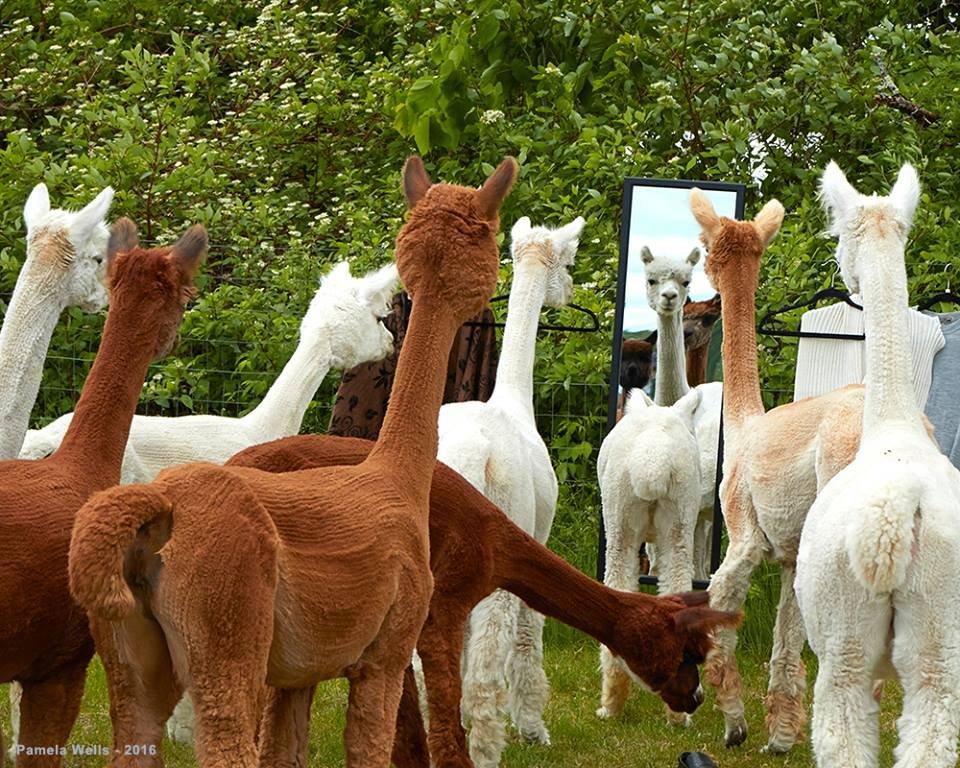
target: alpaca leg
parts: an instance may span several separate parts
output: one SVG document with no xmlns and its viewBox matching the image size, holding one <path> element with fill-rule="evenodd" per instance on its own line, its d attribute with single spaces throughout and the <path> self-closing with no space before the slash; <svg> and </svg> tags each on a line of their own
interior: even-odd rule
<svg viewBox="0 0 960 768">
<path fill-rule="evenodd" d="M 196 715 L 196 752 L 198 765 L 202 768 L 255 768 L 258 763 L 257 733 L 264 690 L 265 669 L 256 669 L 265 666 L 266 653 L 260 665 L 255 658 L 238 654 L 239 658 L 219 659 L 210 654 L 205 656 L 204 667 L 198 668 L 200 664 L 190 663 L 193 671 L 191 689 Z"/>
<path fill-rule="evenodd" d="M 545 618 L 521 601 L 518 613 L 516 638 L 508 660 L 507 668 L 508 690 L 508 704 L 512 719 L 524 741 L 548 745 L 550 741 L 549 733 L 543 720 L 543 713 L 548 702 L 550 693 L 549 682 L 543 669 L 543 649 L 542 638 Z"/>
<path fill-rule="evenodd" d="M 418 649 L 422 664 L 429 710 L 429 751 L 435 768 L 473 768 L 467 747 L 466 736 L 461 721 L 461 660 L 463 648 L 464 628 L 470 618 L 459 607 L 435 604 L 419 638 Z"/>
<path fill-rule="evenodd" d="M 14 681 L 10 684 L 9 691 L 11 730 L 11 742 L 8 753 L 12 761 L 16 759 L 16 747 L 19 741 L 20 721 L 20 704 L 22 696 L 22 687 L 19 683 Z M 3 752 L 2 747 L 0 749 L 0 756 Z"/>
<path fill-rule="evenodd" d="M 164 723 L 171 713 L 182 690 L 176 679 L 166 639 L 159 624 L 135 611 L 120 622 L 109 622 L 97 619 L 91 620 L 91 628 L 106 675 L 111 706 L 110 710 L 113 733 L 113 768 L 162 766 L 162 740 Z"/>
<path fill-rule="evenodd" d="M 430 755 L 420 705 L 417 680 L 412 663 L 404 672 L 403 687 L 398 712 L 396 730 L 391 761 L 394 768 L 430 768 Z"/>
<path fill-rule="evenodd" d="M 742 697 L 742 684 L 735 656 L 737 635 L 735 630 L 725 628 L 715 631 L 715 646 L 704 666 L 705 679 L 716 690 L 716 706 L 723 712 L 725 723 L 725 745 L 730 747 L 742 744 L 748 736 Z M 711 607 L 719 610 L 736 611 L 741 609 L 745 601 L 752 572 L 763 559 L 765 552 L 764 538 L 751 527 L 742 538 L 731 543 L 722 564 L 713 577 L 709 589 Z"/>
<path fill-rule="evenodd" d="M 307 768 L 309 737 L 310 709 L 316 686 L 304 688 L 294 689 L 279 689 L 267 687 L 265 693 L 266 700 L 260 731 L 260 768 Z"/>
<path fill-rule="evenodd" d="M 627 591 L 636 591 L 639 577 L 639 536 L 634 529 L 619 526 L 616 528 L 608 527 L 604 584 L 611 588 Z M 620 661 L 616 659 L 606 646 L 601 646 L 600 654 L 602 679 L 601 705 L 596 713 L 598 717 L 605 719 L 618 716 L 624 708 L 630 689 L 630 678 Z"/>
<path fill-rule="evenodd" d="M 710 576 L 710 567 L 713 520 L 713 506 L 708 509 L 702 510 L 696 525 L 694 543 L 694 579 L 706 581 Z"/>
<path fill-rule="evenodd" d="M 26 754 L 30 748 L 65 747 L 78 713 L 83 693 L 86 674 L 87 661 L 65 669 L 44 681 L 34 682 L 24 681 L 20 709 L 21 725 L 19 747 L 20 752 L 16 760 L 16 768 L 58 768 L 61 764 L 60 755 Z"/>
<path fill-rule="evenodd" d="M 502 715 L 505 704 L 506 682 L 505 674 L 507 658 L 515 637 L 519 599 L 509 593 L 498 590 L 478 604 L 471 615 L 471 632 L 467 655 L 467 671 L 463 687 L 463 711 L 470 728 L 469 744 L 471 757 L 478 768 L 497 768 L 506 742 L 506 733 Z M 431 721 L 434 716 L 434 709 L 431 701 Z"/>
<path fill-rule="evenodd" d="M 805 696 L 806 688 L 805 666 L 801 656 L 805 640 L 805 632 L 794 588 L 795 566 L 785 563 L 781 570 L 781 588 L 773 639 L 773 651 L 771 656 L 769 685 L 766 699 L 768 743 L 764 750 L 773 753 L 785 753 L 803 736 L 806 720 Z"/>
<path fill-rule="evenodd" d="M 182 744 L 193 744 L 194 734 L 195 713 L 192 701 L 188 695 L 184 695 L 178 703 L 166 725 L 166 732 L 171 741 Z"/>
<path fill-rule="evenodd" d="M 898 722 L 899 743 L 894 751 L 896 768 L 953 768 L 958 761 L 957 746 L 960 729 L 960 661 L 956 649 L 957 626 L 955 602 L 958 589 L 955 564 L 936 574 L 917 575 L 917 582 L 938 585 L 934 588 L 895 594 L 894 644 L 893 661 L 904 689 L 904 706 Z M 942 565 L 950 562 L 951 558 L 943 558 Z M 943 579 L 943 571 L 948 571 L 951 575 Z"/>
<path fill-rule="evenodd" d="M 405 667 L 395 670 L 384 668 L 374 663 L 367 664 L 362 661 L 357 665 L 358 670 L 350 675 L 350 689 L 345 734 L 346 762 L 347 768 L 389 768 L 395 735 L 397 714 L 402 693 Z"/>
</svg>

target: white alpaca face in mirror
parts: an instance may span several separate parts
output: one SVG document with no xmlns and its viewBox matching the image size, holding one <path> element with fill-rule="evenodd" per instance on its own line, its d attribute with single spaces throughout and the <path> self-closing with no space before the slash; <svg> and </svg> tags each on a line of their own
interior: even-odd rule
<svg viewBox="0 0 960 768">
<path fill-rule="evenodd" d="M 883 241 L 895 240 L 901 248 L 905 245 L 920 195 L 919 181 L 915 170 L 909 163 L 902 166 L 896 183 L 887 196 L 863 195 L 850 184 L 837 164 L 831 161 L 822 175 L 820 192 L 821 200 L 830 221 L 829 232 L 838 238 L 836 254 L 842 278 L 850 291 L 857 292 L 860 288 L 860 277 L 863 260 L 870 259 Z"/>
<path fill-rule="evenodd" d="M 641 252 L 641 258 L 644 264 L 648 305 L 659 314 L 671 316 L 681 312 L 687 299 L 692 278 L 693 269 L 700 259 L 700 248 L 695 248 L 684 257 L 668 256 L 655 256 L 648 247 L 644 246 Z"/>
<path fill-rule="evenodd" d="M 74 212 L 50 208 L 46 187 L 42 184 L 35 186 L 23 210 L 28 236 L 28 259 L 62 271 L 58 284 L 61 306 L 78 306 L 87 311 L 99 311 L 107 305 L 109 296 L 106 285 L 106 253 L 109 234 L 105 221 L 113 196 L 112 188 L 106 188 L 93 201 L 80 211 Z"/>
<path fill-rule="evenodd" d="M 573 294 L 573 280 L 568 270 L 574 263 L 581 233 L 586 220 L 581 217 L 556 230 L 543 226 L 532 227 L 528 217 L 521 217 L 514 226 L 511 235 L 511 249 L 515 265 L 526 263 L 539 263 L 547 268 L 544 305 L 557 307 L 569 304 Z"/>
<path fill-rule="evenodd" d="M 301 324 L 301 338 L 328 339 L 333 357 L 333 365 L 338 368 L 349 368 L 364 362 L 380 360 L 393 352 L 393 336 L 382 323 L 382 319 L 389 311 L 390 299 L 395 291 L 398 277 L 395 264 L 391 264 L 362 278 L 352 278 L 347 262 L 340 262 L 324 277 Z"/>
</svg>

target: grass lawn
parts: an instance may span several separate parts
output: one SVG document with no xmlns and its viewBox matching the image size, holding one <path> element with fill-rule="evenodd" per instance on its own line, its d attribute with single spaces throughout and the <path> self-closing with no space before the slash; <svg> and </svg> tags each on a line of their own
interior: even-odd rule
<svg viewBox="0 0 960 768">
<path fill-rule="evenodd" d="M 598 651 L 595 642 L 561 637 L 555 632 L 548 632 L 546 662 L 553 693 L 546 717 L 554 743 L 549 747 L 510 743 L 502 765 L 519 768 L 531 766 L 609 768 L 675 768 L 680 751 L 701 750 L 712 753 L 722 768 L 743 768 L 761 766 L 784 768 L 814 765 L 808 743 L 803 743 L 786 756 L 770 756 L 759 752 L 764 743 L 762 702 L 766 686 L 765 664 L 755 655 L 742 658 L 748 720 L 751 733 L 745 746 L 731 751 L 722 747 L 722 719 L 710 700 L 694 715 L 694 725 L 686 730 L 667 725 L 659 699 L 638 689 L 632 696 L 623 718 L 617 721 L 599 721 L 594 714 L 599 695 Z M 343 766 L 342 736 L 346 685 L 342 680 L 321 685 L 313 709 L 310 757 L 310 766 Z M 104 677 L 98 662 L 93 665 L 89 676 L 84 704 L 70 743 L 108 745 L 110 731 Z M 892 766 L 891 750 L 895 740 L 894 721 L 900 705 L 899 695 L 890 684 L 883 704 L 881 727 L 883 748 L 880 766 Z M 190 749 L 166 743 L 166 765 L 177 768 L 196 765 Z M 66 766 L 104 765 L 102 758 L 67 756 Z M 7 686 L 1 686 L 0 701 L 4 733 L 9 734 Z M 807 660 L 810 671 L 809 688 L 812 692 L 814 660 Z"/>
</svg>

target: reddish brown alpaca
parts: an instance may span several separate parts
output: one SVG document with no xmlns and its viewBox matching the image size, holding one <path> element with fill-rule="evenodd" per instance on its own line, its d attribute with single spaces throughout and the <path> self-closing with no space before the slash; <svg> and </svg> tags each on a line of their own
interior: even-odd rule
<svg viewBox="0 0 960 768">
<path fill-rule="evenodd" d="M 55 748 L 65 744 L 77 715 L 93 645 L 85 616 L 69 597 L 67 573 L 69 534 L 76 512 L 92 493 L 118 483 L 126 438 L 148 365 L 154 359 L 167 353 L 175 340 L 185 305 L 193 293 L 192 277 L 207 248 L 206 232 L 199 226 L 190 229 L 173 248 L 140 249 L 134 224 L 123 218 L 113 226 L 108 246 L 111 304 L 100 348 L 78 403 L 75 416 L 57 452 L 40 461 L 6 461 L 0 467 L 0 682 L 19 681 L 22 685 L 20 745 L 26 750 L 17 757 L 17 766 L 58 766 L 61 762 Z M 53 754 L 27 754 L 35 748 L 45 748 Z"/>
<path fill-rule="evenodd" d="M 430 497 L 430 551 L 434 585 L 429 614 L 417 644 L 426 680 L 430 718 L 430 753 L 437 768 L 472 767 L 460 718 L 460 662 L 465 621 L 477 603 L 498 588 L 513 592 L 534 609 L 584 631 L 607 645 L 624 661 L 634 676 L 660 695 L 676 711 L 693 712 L 702 700 L 697 665 L 704 661 L 711 644 L 710 633 L 717 626 L 735 626 L 739 615 L 709 610 L 704 592 L 664 598 L 612 590 L 582 574 L 512 523 L 506 515 L 451 468 L 437 462 Z M 235 455 L 227 465 L 251 467 L 272 472 L 287 472 L 325 466 L 360 463 L 374 445 L 363 439 L 302 435 L 254 446 Z M 393 761 L 398 768 L 429 767 L 422 744 L 422 729 L 414 686 L 407 687 L 401 703 Z M 305 731 L 298 740 L 306 749 Z"/>
<path fill-rule="evenodd" d="M 686 373 L 689 386 L 694 387 L 706 382 L 706 369 L 710 343 L 715 325 L 721 314 L 721 299 L 719 294 L 710 299 L 696 302 L 688 302 L 683 309 L 684 342 L 686 358 Z"/>
<path fill-rule="evenodd" d="M 430 182 L 418 157 L 410 159 L 403 170 L 404 191 L 411 211 L 396 241 L 397 269 L 414 302 L 386 417 L 378 440 L 368 458 L 358 466 L 321 468 L 280 475 L 248 468 L 193 464 L 164 471 L 152 484 L 117 488 L 94 497 L 78 514 L 70 552 L 70 587 L 76 599 L 91 613 L 110 686 L 115 748 L 124 743 L 158 744 L 182 683 L 189 687 L 198 718 L 197 753 L 201 766 L 296 765 L 302 749 L 296 725 L 305 721 L 317 682 L 347 676 L 350 690 L 345 739 L 348 766 L 388 767 L 404 674 L 428 610 L 433 581 L 429 568 L 428 497 L 437 449 L 437 424 L 451 344 L 462 322 L 480 311 L 495 289 L 500 259 L 496 242 L 499 207 L 516 177 L 516 161 L 505 159 L 480 190 Z M 259 747 L 255 742 L 264 683 L 276 688 Z M 130 549 L 139 534 L 150 546 Z M 162 764 L 159 756 L 136 765 Z M 114 766 L 129 762 L 118 754 Z"/>
</svg>

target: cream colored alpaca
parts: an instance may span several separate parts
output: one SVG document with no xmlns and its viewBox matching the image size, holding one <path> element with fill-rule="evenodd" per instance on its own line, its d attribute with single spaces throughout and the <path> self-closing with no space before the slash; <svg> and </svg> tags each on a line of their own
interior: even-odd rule
<svg viewBox="0 0 960 768">
<path fill-rule="evenodd" d="M 557 482 L 546 447 L 537 430 L 533 408 L 533 369 L 538 318 L 543 304 L 558 306 L 570 302 L 573 285 L 567 270 L 573 262 L 584 221 L 581 217 L 557 230 L 532 226 L 526 216 L 518 220 L 512 230 L 513 275 L 507 319 L 494 390 L 488 401 L 447 404 L 439 410 L 439 460 L 452 467 L 505 512 L 511 520 L 542 543 L 548 538 L 554 517 L 558 493 Z M 464 720 L 470 723 L 470 754 L 477 768 L 497 767 L 506 742 L 501 710 L 506 685 L 509 712 L 523 739 L 548 744 L 549 737 L 542 715 L 550 690 L 542 665 L 542 617 L 509 593 L 498 591 L 478 604 L 471 616 L 465 654 L 463 697 Z"/>
<path fill-rule="evenodd" d="M 28 197 L 23 213 L 27 231 L 27 256 L 18 278 L 0 330 L 0 460 L 16 459 L 28 427 L 30 413 L 38 392 L 48 345 L 62 311 L 68 306 L 80 306 L 90 311 L 98 311 L 106 306 L 108 295 L 102 282 L 106 273 L 103 266 L 109 233 L 104 221 L 113 197 L 113 188 L 106 188 L 79 213 L 51 208 L 45 184 L 38 184 Z"/>
<path fill-rule="evenodd" d="M 709 586 L 711 605 L 720 610 L 739 610 L 744 604 L 753 569 L 764 559 L 775 559 L 781 566 L 781 588 L 770 663 L 770 680 L 766 702 L 769 751 L 786 752 L 803 733 L 805 722 L 805 673 L 801 656 L 805 635 L 793 587 L 796 558 L 802 525 L 817 492 L 819 478 L 823 483 L 853 459 L 859 440 L 863 399 L 863 387 L 851 387 L 781 406 L 765 414 L 760 394 L 755 327 L 755 295 L 762 251 L 778 232 L 784 212 L 777 200 L 768 202 L 753 222 L 740 222 L 718 216 L 706 196 L 696 188 L 690 195 L 691 209 L 700 224 L 708 253 L 705 271 L 722 296 L 725 454 L 721 500 L 730 542 L 724 560 Z M 728 747 L 742 743 L 748 735 L 735 656 L 736 631 L 724 629 L 717 631 L 716 646 L 705 667 L 707 681 L 716 689 L 717 703 L 725 717 L 725 739 Z"/>
<path fill-rule="evenodd" d="M 694 532 L 701 495 L 699 453 L 694 433 L 694 413 L 700 402 L 700 391 L 694 388 L 669 407 L 655 405 L 641 389 L 634 389 L 630 394 L 621 419 L 608 434 L 601 447 L 598 458 L 598 473 L 606 538 L 605 585 L 619 590 L 637 591 L 639 575 L 639 551 L 642 544 L 656 542 L 659 555 L 658 588 L 660 595 L 689 591 L 692 585 Z M 602 696 L 597 715 L 602 718 L 614 717 L 622 713 L 630 688 L 630 673 L 606 646 L 601 646 Z M 671 713 L 671 720 L 684 724 L 688 716 L 682 713 Z"/>
<path fill-rule="evenodd" d="M 259 405 L 247 415 L 237 418 L 208 415 L 193 415 L 178 417 L 134 416 L 122 469 L 122 483 L 150 482 L 164 468 L 201 460 L 221 464 L 244 448 L 297 433 L 313 395 L 331 368 L 350 368 L 362 362 L 381 359 L 393 350 L 392 336 L 380 322 L 398 281 L 395 263 L 362 278 L 352 278 L 348 263 L 340 262 L 323 279 L 301 323 L 299 345 Z M 54 452 L 70 425 L 72 414 L 66 414 L 40 430 L 29 432 L 20 458 L 36 459 Z M 176 742 L 193 742 L 193 710 L 189 698 L 184 698 L 168 724 L 168 733 Z M 16 714 L 16 695 L 11 688 L 11 702 Z"/>
<path fill-rule="evenodd" d="M 23 216 L 27 231 L 27 252 L 0 330 L 0 460 L 15 459 L 21 448 L 42 377 L 43 366 L 50 340 L 62 311 L 69 306 L 79 306 L 89 311 L 99 311 L 107 305 L 108 294 L 103 282 L 105 275 L 104 262 L 109 234 L 104 220 L 113 198 L 113 189 L 108 187 L 79 212 L 51 209 L 47 187 L 41 183 L 34 187 L 24 206 Z M 12 732 L 11 757 L 15 756 L 19 722 L 20 685 L 14 682 L 10 689 Z"/>
<path fill-rule="evenodd" d="M 803 529 L 797 562 L 796 592 L 808 635 L 819 662 L 813 709 L 813 745 L 818 767 L 874 768 L 878 763 L 878 709 L 872 694 L 873 678 L 893 666 L 904 688 L 903 712 L 898 722 L 900 741 L 895 750 L 895 768 L 953 768 L 957 763 L 957 742 L 960 731 L 960 610 L 960 474 L 929 436 L 911 384 L 909 343 L 902 331 L 907 322 L 908 300 L 904 247 L 920 193 L 916 171 L 907 163 L 888 197 L 861 196 L 832 162 L 823 174 L 822 197 L 832 223 L 845 284 L 862 294 L 866 343 L 866 391 L 861 444 L 854 461 L 827 483 L 812 506 Z"/>
</svg>

